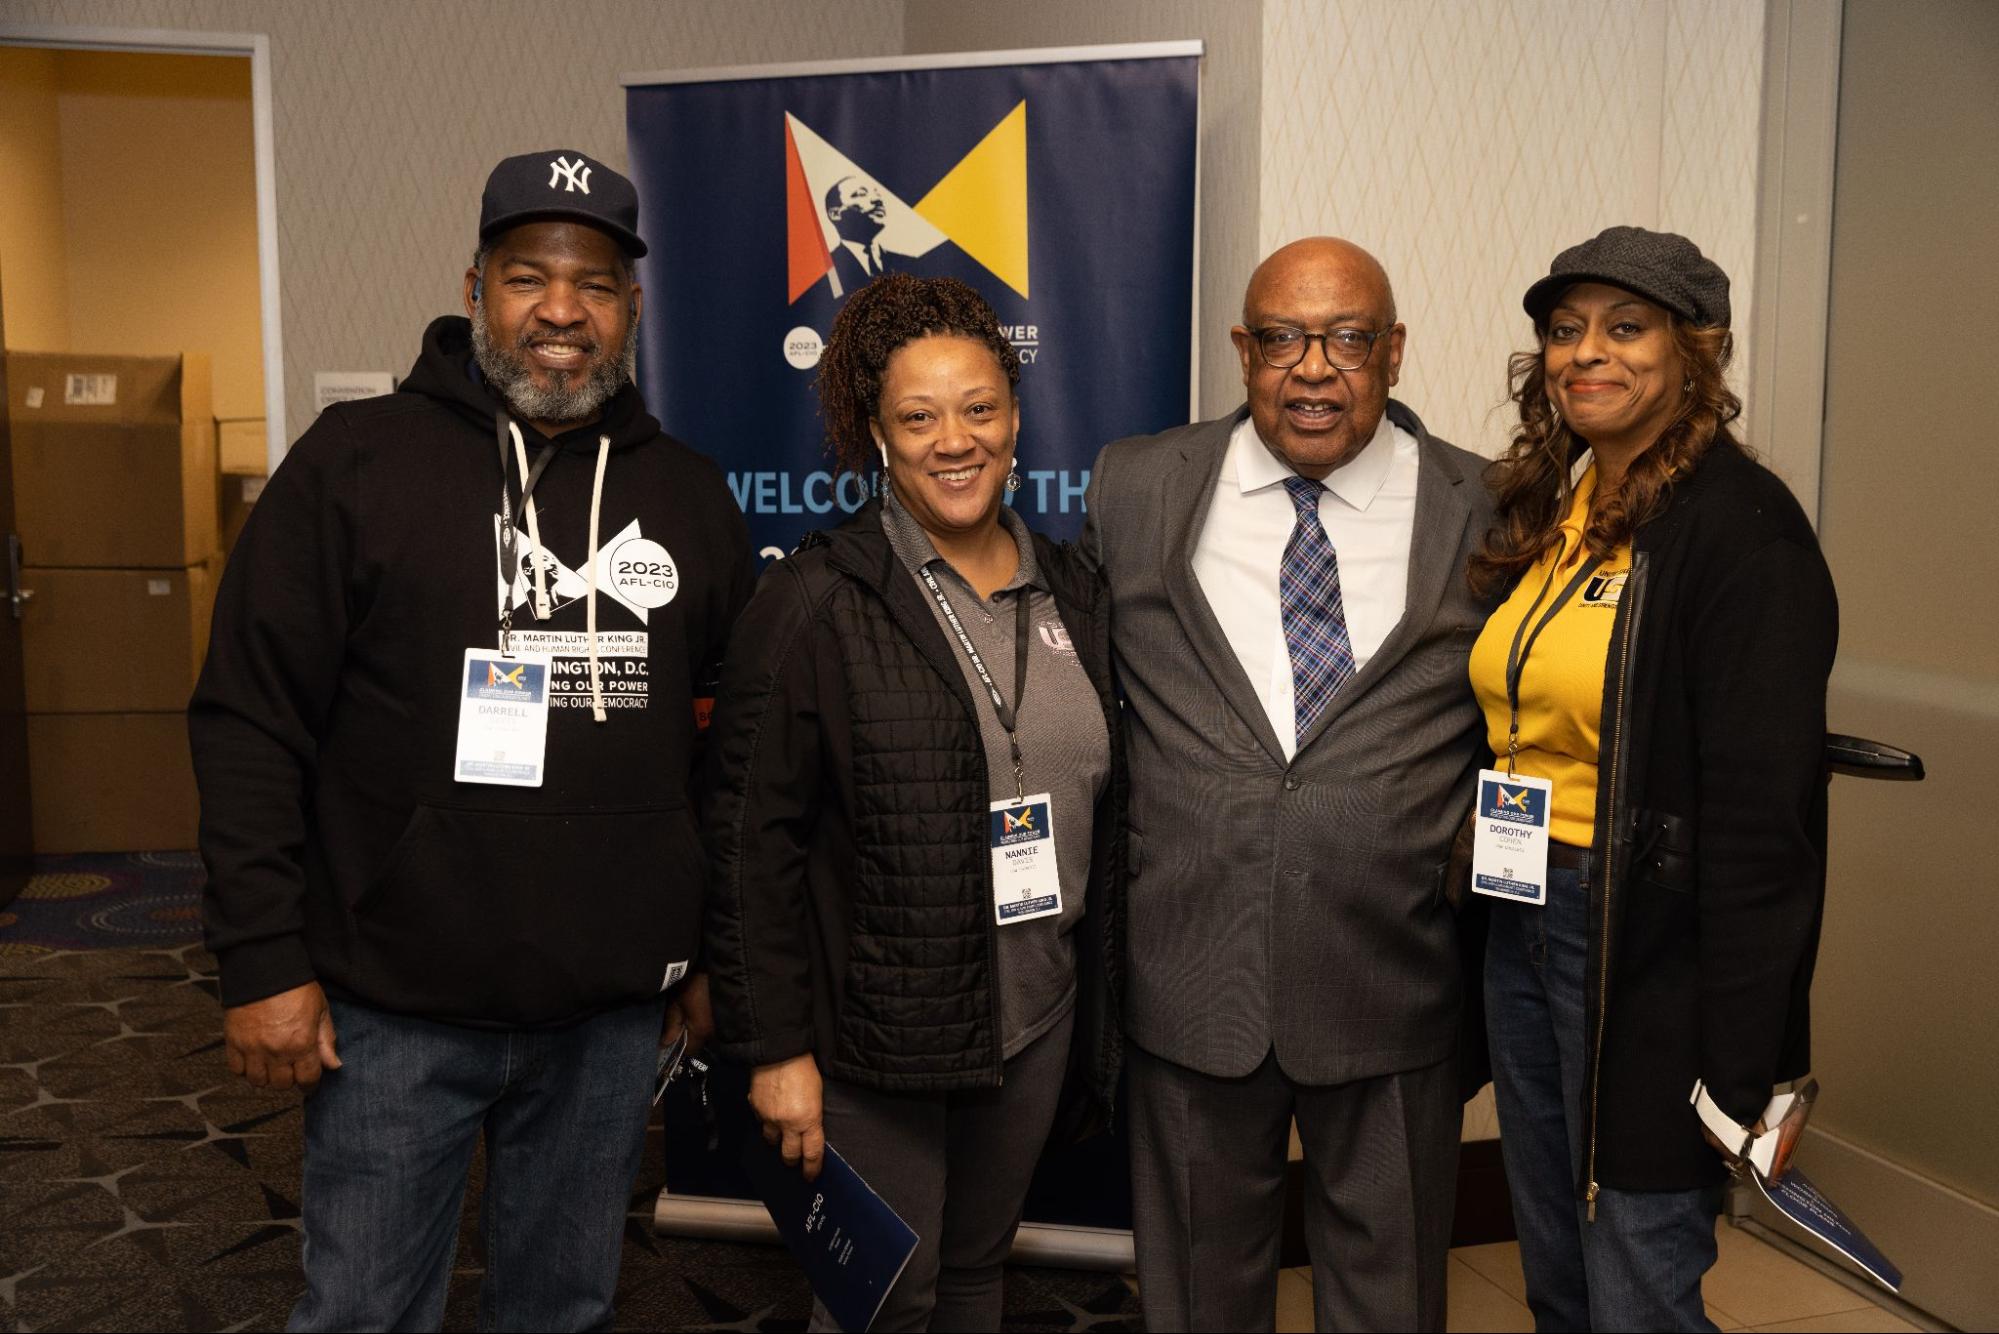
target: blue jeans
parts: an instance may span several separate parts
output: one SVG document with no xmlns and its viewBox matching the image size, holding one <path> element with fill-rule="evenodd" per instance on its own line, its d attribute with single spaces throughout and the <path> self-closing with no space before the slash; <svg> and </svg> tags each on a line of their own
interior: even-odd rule
<svg viewBox="0 0 1999 1334">
<path fill-rule="evenodd" d="M 478 1315 L 481 1329 L 578 1330 L 610 1327 L 628 1194 L 640 1162 L 664 1002 L 629 1005 L 560 1030 L 478 1030 L 399 1016 L 334 999 L 331 1008 L 341 1062 L 306 1100 L 303 1209 L 305 1292 L 289 1318 L 289 1330 L 436 1330 L 441 1324 L 458 1240 L 463 1194 L 477 1138 L 486 1137 L 487 1165 L 481 1225 L 488 1255 Z"/>
<path fill-rule="evenodd" d="M 1717 1259 L 1714 1230 L 1722 1199 L 1721 1186 L 1674 1192 L 1599 1189 L 1595 1222 L 1589 1222 L 1576 1190 L 1584 1153 L 1581 1119 L 1584 1070 L 1586 975 L 1591 862 L 1578 871 L 1550 869 L 1547 904 L 1540 907 L 1493 901 L 1484 972 L 1487 1018 L 1502 1146 L 1531 1310 L 1538 1330 L 1714 1330 L 1701 1300 L 1701 1278 Z"/>
</svg>

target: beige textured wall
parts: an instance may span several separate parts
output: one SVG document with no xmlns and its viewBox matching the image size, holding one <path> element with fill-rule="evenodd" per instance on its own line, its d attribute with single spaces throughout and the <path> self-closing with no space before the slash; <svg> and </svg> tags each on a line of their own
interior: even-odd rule
<svg viewBox="0 0 1999 1334">
<path fill-rule="evenodd" d="M 250 62 L 246 58 L 59 51 L 62 185 L 61 224 L 67 239 L 69 351 L 149 355 L 201 351 L 211 356 L 215 416 L 262 417 L 264 401 Z"/>
<path fill-rule="evenodd" d="M 1261 37 L 1262 0 L 1017 0 L 1013 3 L 968 5 L 954 0 L 907 0 L 904 45 L 909 54 L 1191 39 L 1206 42 L 1201 91 L 1200 195 L 1199 398 L 1202 417 L 1232 410 L 1242 399 L 1240 375 L 1227 332 L 1240 305 L 1242 286 L 1257 257 Z"/>
<path fill-rule="evenodd" d="M 1559 250 L 1617 222 L 1681 231 L 1695 238 L 1734 279 L 1735 327 L 1746 330 L 1753 278 L 1763 26 L 1763 7 L 1748 0 L 1629 0 L 1590 6 L 1565 0 L 1266 0 L 1263 36 L 1260 247 L 1323 231 L 1346 236 L 1374 250 L 1389 269 L 1410 336 L 1401 395 L 1443 436 L 1491 455 L 1506 444 L 1505 359 L 1531 335 L 1518 298 Z"/>
<path fill-rule="evenodd" d="M 480 187 L 492 165 L 507 154 L 565 144 L 624 166 L 624 98 L 616 76 L 637 70 L 893 54 L 901 50 L 902 6 L 899 0 L 685 0 L 670 4 L 617 0 L 553 7 L 524 0 L 342 0 L 338 4 L 262 3 L 255 0 L 9 0 L 4 17 L 33 24 L 265 33 L 271 42 L 288 439 L 309 425 L 314 370 L 408 370 L 424 323 L 457 305 L 460 275 L 473 243 Z"/>
<path fill-rule="evenodd" d="M 1815 995 L 1815 1054 L 1825 1090 L 1816 1123 L 1929 1178 L 1999 1208 L 1999 1148 L 1991 1134 L 1999 1093 L 1999 1009 L 1991 980 L 1999 948 L 1999 852 L 1992 841 L 1999 730 L 1999 546 L 1992 536 L 1999 495 L 1989 391 L 1999 357 L 1999 103 L 1999 7 L 1980 0 L 1932 0 L 1920 6 L 1848 3 L 1843 36 L 1827 385 L 1822 538 L 1842 597 L 1842 647 L 1830 702 L 1834 727 L 1897 742 L 1923 754 L 1931 777 L 1918 787 L 1835 781 L 1828 906 Z M 1999 1313 L 1986 1308 L 1969 1327 L 1990 1327 Z"/>
<path fill-rule="evenodd" d="M 0 275 L 5 279 L 4 320 L 8 346 L 22 350 L 61 351 L 69 347 L 69 300 L 66 281 L 68 259 L 62 221 L 62 187 L 57 52 L 0 47 L 0 182 Z"/>
</svg>

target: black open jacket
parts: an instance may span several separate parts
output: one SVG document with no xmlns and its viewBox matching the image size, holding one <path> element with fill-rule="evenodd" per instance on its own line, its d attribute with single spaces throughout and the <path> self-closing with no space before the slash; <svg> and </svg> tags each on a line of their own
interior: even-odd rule
<svg viewBox="0 0 1999 1334">
<path fill-rule="evenodd" d="M 1676 482 L 1665 510 L 1634 533 L 1632 569 L 1616 613 L 1606 665 L 1594 849 L 1590 896 L 1581 1194 L 1591 1199 L 1598 1185 L 1637 1190 L 1686 1190 L 1720 1179 L 1723 1160 L 1704 1140 L 1688 1095 L 1700 1078 L 1723 1109 L 1744 1125 L 1758 1118 L 1775 1084 L 1809 1071 L 1809 993 L 1824 899 L 1826 834 L 1825 697 L 1837 639 L 1836 593 L 1811 526 L 1785 484 L 1730 443 L 1718 442 L 1689 475 Z"/>
<path fill-rule="evenodd" d="M 937 1091 L 996 1086 L 1003 1069 L 986 824 L 990 786 L 974 697 L 923 593 L 894 554 L 873 503 L 843 527 L 808 537 L 797 553 L 770 568 L 732 634 L 708 748 L 711 772 L 704 829 L 712 864 L 706 943 L 720 1050 L 732 1060 L 759 1066 L 813 1051 L 825 1076 L 892 1091 Z M 1062 1134 L 1110 1112 L 1118 1075 L 1125 765 L 1110 669 L 1108 599 L 1100 582 L 1064 549 L 1036 536 L 1036 558 L 1103 708 L 1111 745 L 1111 775 L 1095 808 L 1085 916 L 1075 930 L 1078 1001 Z"/>
</svg>

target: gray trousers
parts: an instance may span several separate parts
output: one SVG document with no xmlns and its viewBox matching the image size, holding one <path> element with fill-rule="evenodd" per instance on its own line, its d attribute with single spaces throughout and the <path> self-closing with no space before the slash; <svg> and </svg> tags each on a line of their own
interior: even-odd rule
<svg viewBox="0 0 1999 1334">
<path fill-rule="evenodd" d="M 1454 1062 L 1327 1087 L 1296 1084 L 1284 1075 L 1272 1054 L 1253 1074 L 1236 1080 L 1208 1076 L 1127 1046 L 1139 1297 L 1148 1330 L 1268 1331 L 1273 1330 L 1290 1123 L 1295 1116 L 1305 1155 L 1304 1224 L 1314 1277 L 1315 1327 L 1328 1330 L 1443 1330 L 1461 1115 Z"/>
<path fill-rule="evenodd" d="M 1006 1063 L 1000 1088 L 944 1094 L 893 1094 L 828 1080 L 823 1087 L 823 1123 L 826 1139 L 919 1236 L 918 1246 L 871 1328 L 881 1332 L 917 1330 L 998 1331 L 1001 1319 L 1003 1266 L 1011 1250 L 1030 1181 L 1050 1130 L 1065 1077 L 1074 1019 L 1074 1009 Z M 810 1330 L 839 1329 L 823 1306 L 815 1301 Z"/>
</svg>

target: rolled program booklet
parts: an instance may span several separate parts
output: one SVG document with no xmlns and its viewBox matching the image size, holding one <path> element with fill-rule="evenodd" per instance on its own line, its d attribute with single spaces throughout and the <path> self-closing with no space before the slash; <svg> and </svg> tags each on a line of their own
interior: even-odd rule
<svg viewBox="0 0 1999 1334">
<path fill-rule="evenodd" d="M 1807 1234 L 1828 1245 L 1889 1291 L 1899 1291 L 1903 1275 L 1831 1199 L 1790 1163 L 1818 1093 L 1817 1081 L 1808 1077 L 1777 1089 L 1754 1126 L 1743 1127 L 1725 1113 L 1698 1080 L 1690 1099 L 1707 1130 L 1728 1154 L 1736 1171 L 1750 1179 L 1769 1203 Z"/>
<path fill-rule="evenodd" d="M 826 1147 L 821 1173 L 814 1183 L 805 1182 L 798 1167 L 782 1163 L 778 1149 L 752 1134 L 745 1144 L 744 1167 L 785 1243 L 801 1265 L 816 1297 L 844 1331 L 867 1331 L 916 1248 L 919 1237 L 829 1143 Z"/>
</svg>

